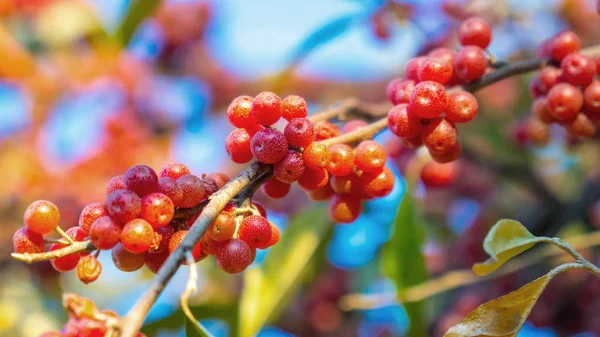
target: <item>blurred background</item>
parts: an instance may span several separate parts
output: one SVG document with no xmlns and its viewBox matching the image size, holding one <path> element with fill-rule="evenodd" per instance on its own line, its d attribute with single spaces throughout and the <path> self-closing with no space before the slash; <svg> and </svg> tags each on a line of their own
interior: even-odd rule
<svg viewBox="0 0 600 337">
<path fill-rule="evenodd" d="M 60 303 L 62 292 L 73 292 L 92 299 L 101 308 L 125 314 L 154 275 L 145 269 L 126 275 L 115 268 L 107 251 L 99 256 L 104 268 L 99 280 L 85 287 L 72 272 L 58 274 L 47 262 L 29 266 L 11 261 L 12 235 L 22 224 L 23 211 L 34 199 L 49 199 L 60 207 L 63 229 L 76 225 L 81 209 L 89 203 L 104 200 L 106 182 L 138 162 L 157 168 L 174 161 L 188 165 L 194 174 L 221 171 L 233 176 L 243 168 L 230 162 L 224 150 L 224 139 L 231 130 L 223 112 L 235 96 L 270 90 L 282 96 L 293 93 L 306 97 L 311 114 L 351 96 L 370 102 L 385 102 L 385 86 L 390 79 L 401 74 L 408 59 L 440 46 L 457 49 L 455 30 L 462 19 L 476 14 L 487 19 L 494 27 L 490 53 L 503 60 L 534 58 L 534 46 L 562 29 L 572 29 L 581 36 L 584 47 L 600 42 L 600 23 L 595 0 L 420 0 L 407 1 L 355 0 L 0 0 L 0 336 L 34 337 L 47 330 L 60 328 L 66 319 Z M 257 197 L 268 209 L 270 219 L 282 229 L 282 244 L 258 255 L 256 266 L 242 277 L 226 275 L 208 259 L 200 264 L 200 290 L 192 302 L 194 312 L 215 336 L 234 336 L 239 317 L 249 310 L 248 303 L 264 303 L 266 326 L 258 336 L 401 336 L 419 324 L 431 336 L 439 336 L 479 304 L 520 287 L 558 262 L 552 260 L 488 282 L 444 292 L 419 303 L 422 318 L 409 320 L 410 307 L 395 303 L 378 309 L 345 311 L 338 303 L 348 293 L 394 293 L 394 283 L 385 277 L 383 247 L 390 238 L 392 230 L 405 228 L 410 247 L 396 259 L 425 266 L 417 280 L 433 278 L 487 259 L 481 245 L 488 228 L 501 218 L 519 218 L 535 235 L 581 236 L 600 228 L 600 149 L 597 138 L 582 143 L 568 137 L 561 128 L 551 129 L 551 139 L 540 139 L 526 127 L 532 101 L 527 90 L 529 76 L 506 79 L 477 93 L 480 109 L 477 119 L 459 129 L 464 154 L 458 162 L 434 168 L 434 181 L 408 188 L 402 175 L 410 158 L 419 155 L 385 132 L 376 138 L 388 148 L 390 166 L 396 174 L 396 187 L 389 197 L 367 203 L 364 214 L 353 224 L 340 226 L 327 222 L 323 206 L 310 201 L 298 187 L 280 201 Z M 519 336 L 600 336 L 600 282 L 582 273 L 569 273 L 554 280 L 543 295 Z M 149 336 L 183 336 L 183 317 L 177 302 L 187 279 L 187 268 L 181 268 L 149 315 L 144 332 Z M 412 218 L 394 217 L 404 195 L 418 204 Z M 599 262 L 591 249 L 583 252 L 592 261 Z"/>
</svg>

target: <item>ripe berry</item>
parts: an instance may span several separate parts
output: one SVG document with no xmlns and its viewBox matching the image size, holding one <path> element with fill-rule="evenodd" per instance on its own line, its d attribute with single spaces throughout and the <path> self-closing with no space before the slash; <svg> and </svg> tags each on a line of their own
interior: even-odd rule
<svg viewBox="0 0 600 337">
<path fill-rule="evenodd" d="M 159 175 L 161 178 L 164 177 L 169 177 L 175 180 L 176 180 L 182 176 L 186 175 L 191 173 L 189 169 L 186 165 L 178 163 L 171 163 L 164 165 L 161 169 Z"/>
<path fill-rule="evenodd" d="M 125 189 L 125 180 L 123 175 L 118 175 L 120 176 L 113 177 L 108 183 L 106 187 L 106 194 L 107 196 L 113 193 L 114 191 L 119 190 Z"/>
<path fill-rule="evenodd" d="M 98 279 L 102 271 L 102 266 L 95 256 L 89 255 L 90 256 L 85 256 L 80 259 L 76 267 L 76 274 L 80 281 L 86 284 L 93 282 Z"/>
<path fill-rule="evenodd" d="M 377 172 L 382 169 L 386 162 L 386 155 L 384 147 L 378 143 L 370 140 L 361 142 L 355 149 L 355 159 L 354 161 L 357 168 L 366 172 Z"/>
<path fill-rule="evenodd" d="M 456 52 L 448 48 L 443 47 L 439 47 L 430 51 L 428 54 L 429 57 L 436 58 L 444 60 L 450 64 L 453 68 L 454 60 L 456 56 Z M 463 82 L 457 75 L 452 68 L 452 76 L 450 80 L 445 84 L 448 86 L 459 85 Z"/>
<path fill-rule="evenodd" d="M 329 148 L 325 145 L 321 143 L 317 142 L 313 142 L 308 146 L 304 149 L 302 156 L 305 164 L 307 168 L 316 169 L 323 168 L 327 166 L 331 158 L 331 154 Z"/>
<path fill-rule="evenodd" d="M 170 254 L 174 252 L 184 239 L 188 232 L 187 230 L 181 230 L 174 233 L 171 238 L 168 245 L 168 253 Z M 205 252 L 202 251 L 202 245 L 199 241 L 192 249 L 192 254 L 194 257 L 195 261 L 199 261 L 203 259 L 207 256 Z M 187 264 L 186 262 L 183 264 Z"/>
<path fill-rule="evenodd" d="M 549 124 L 556 122 L 550 113 L 550 109 L 546 97 L 537 98 L 534 102 L 532 106 L 532 112 L 534 116 L 544 123 Z"/>
<path fill-rule="evenodd" d="M 439 154 L 441 153 L 445 153 L 453 149 L 457 142 L 458 135 L 455 126 L 450 122 L 443 118 L 438 118 L 433 120 L 427 125 L 424 126 L 421 136 L 423 142 L 430 152 Z"/>
<path fill-rule="evenodd" d="M 450 80 L 452 76 L 453 68 L 452 64 L 444 60 L 437 58 L 428 57 L 419 65 L 418 72 L 419 81 L 433 81 L 441 84 L 445 84 Z"/>
<path fill-rule="evenodd" d="M 286 126 L 284 130 L 284 134 L 286 139 L 290 146 L 299 147 L 305 147 L 309 145 L 313 140 L 315 136 L 313 124 L 307 119 L 303 118 L 296 118 L 291 120 Z"/>
<path fill-rule="evenodd" d="M 209 197 L 217 191 L 219 190 L 219 188 L 215 181 L 210 177 L 204 174 L 202 176 L 202 180 L 205 191 L 205 198 Z"/>
<path fill-rule="evenodd" d="M 141 211 L 141 198 L 133 192 L 128 190 L 117 190 L 107 197 L 105 204 L 106 209 L 113 220 L 123 224 L 138 217 Z"/>
<path fill-rule="evenodd" d="M 142 200 L 140 217 L 149 222 L 153 228 L 159 228 L 168 225 L 172 220 L 174 213 L 174 205 L 171 199 L 162 193 L 152 193 L 145 196 Z"/>
<path fill-rule="evenodd" d="M 474 46 L 465 46 L 457 54 L 454 61 L 454 70 L 459 78 L 468 82 L 476 80 L 483 76 L 487 68 L 488 62 L 487 58 L 484 52 L 480 47 Z"/>
<path fill-rule="evenodd" d="M 392 172 L 388 167 L 384 167 L 382 172 L 378 173 L 364 172 L 360 177 L 360 186 L 365 194 L 370 197 L 375 198 L 379 198 L 387 196 L 392 190 L 394 185 L 394 176 Z"/>
<path fill-rule="evenodd" d="M 288 149 L 288 144 L 285 136 L 278 130 L 270 128 L 266 128 L 259 131 L 251 138 L 250 148 L 253 156 L 260 162 L 267 164 L 273 164 L 283 159 L 287 155 Z"/>
<path fill-rule="evenodd" d="M 236 129 L 231 132 L 226 138 L 225 145 L 226 151 L 232 161 L 239 164 L 243 164 L 249 162 L 253 157 L 250 147 L 251 139 L 249 132 L 245 129 Z"/>
<path fill-rule="evenodd" d="M 149 254 L 136 254 L 132 253 L 125 249 L 123 245 L 120 243 L 113 248 L 111 252 L 112 260 L 115 266 L 120 270 L 126 272 L 130 272 L 135 271 L 139 269 L 143 266 L 146 261 L 146 256 L 157 256 L 161 253 Z M 164 257 L 168 256 L 168 252 Z"/>
<path fill-rule="evenodd" d="M 403 103 L 408 103 L 409 98 L 411 93 L 414 88 L 415 84 L 415 80 L 406 80 L 400 78 L 390 81 L 386 89 L 386 93 L 391 103 L 395 105 Z"/>
<path fill-rule="evenodd" d="M 448 95 L 448 101 L 446 113 L 446 119 L 452 122 L 459 123 L 463 123 L 467 122 L 471 120 L 476 116 L 478 109 L 478 104 L 476 98 L 471 94 L 467 92 L 463 91 L 456 91 Z"/>
<path fill-rule="evenodd" d="M 592 117 L 596 116 L 600 116 L 600 81 L 595 81 L 588 85 L 585 89 L 583 93 L 583 99 L 584 109 L 585 113 Z"/>
<path fill-rule="evenodd" d="M 145 256 L 145 264 L 146 266 L 151 272 L 156 274 L 162 266 L 168 257 L 169 255 L 168 251 L 164 251 L 166 252 L 158 253 L 146 253 Z"/>
<path fill-rule="evenodd" d="M 274 93 L 270 92 L 260 92 L 255 98 L 252 105 L 251 112 L 254 119 L 258 124 L 265 126 L 269 126 L 275 123 L 280 119 L 282 112 L 281 101 L 279 97 Z"/>
<path fill-rule="evenodd" d="M 274 224 L 270 222 L 269 222 L 272 232 L 271 238 L 267 244 L 267 247 L 270 247 L 278 243 L 280 238 L 280 232 L 278 227 Z"/>
<path fill-rule="evenodd" d="M 425 186 L 430 187 L 446 187 L 453 183 L 456 180 L 458 172 L 458 165 L 455 163 L 442 164 L 434 162 L 429 162 L 424 165 L 420 175 L 421 179 Z"/>
<path fill-rule="evenodd" d="M 124 176 L 125 180 L 125 185 L 128 190 L 135 192 L 138 196 L 142 197 L 150 193 L 157 192 L 158 190 L 158 177 L 156 173 L 153 169 L 146 165 L 136 165 L 127 170 Z"/>
<path fill-rule="evenodd" d="M 183 198 L 183 192 L 181 188 L 173 178 L 169 177 L 162 177 L 158 179 L 159 187 L 159 192 L 167 196 L 173 203 L 174 207 L 178 207 L 181 202 Z"/>
<path fill-rule="evenodd" d="M 281 103 L 282 109 L 282 117 L 287 120 L 290 121 L 295 118 L 304 118 L 308 115 L 307 105 L 306 101 L 302 97 L 295 95 L 289 95 L 284 98 Z"/>
<path fill-rule="evenodd" d="M 210 238 L 214 240 L 219 242 L 228 240 L 232 237 L 236 229 L 237 225 L 235 218 L 232 214 L 228 212 L 222 211 L 211 225 L 207 232 L 210 236 Z"/>
<path fill-rule="evenodd" d="M 218 248 L 223 242 L 218 242 L 214 240 L 208 235 L 205 234 L 200 240 L 200 244 L 204 253 L 210 255 L 215 255 Z"/>
<path fill-rule="evenodd" d="M 231 239 L 218 247 L 215 255 L 217 264 L 219 265 L 222 270 L 228 273 L 233 274 L 239 273 L 246 269 L 252 262 L 252 252 L 247 243 L 239 239 Z"/>
<path fill-rule="evenodd" d="M 575 119 L 567 125 L 567 131 L 572 135 L 576 137 L 585 138 L 591 138 L 596 132 L 596 126 L 593 121 L 588 118 L 585 114 L 579 113 Z"/>
<path fill-rule="evenodd" d="M 538 97 L 547 94 L 550 89 L 559 82 L 562 75 L 562 69 L 550 66 L 546 66 L 540 71 L 539 75 L 535 77 L 530 83 L 529 87 L 531 93 L 533 97 Z"/>
<path fill-rule="evenodd" d="M 251 113 L 253 102 L 253 98 L 249 96 L 239 96 L 234 99 L 230 104 L 227 110 L 227 117 L 230 123 L 234 126 L 238 128 L 251 128 L 255 127 L 256 123 Z"/>
<path fill-rule="evenodd" d="M 56 270 L 60 272 L 66 272 L 74 269 L 77 265 L 81 256 L 81 253 L 70 254 L 65 256 L 50 260 L 52 267 Z M 67 245 L 59 244 L 52 244 L 49 249 L 49 251 L 53 251 L 59 249 L 67 247 Z"/>
<path fill-rule="evenodd" d="M 536 119 L 530 119 L 526 126 L 526 133 L 527 137 L 531 142 L 533 144 L 539 146 L 543 146 L 547 145 L 550 140 L 550 130 L 547 124 L 545 124 L 540 121 Z"/>
<path fill-rule="evenodd" d="M 60 213 L 56 205 L 55 205 L 49 201 L 43 200 L 37 200 L 28 206 L 24 214 L 24 225 L 30 230 L 36 233 L 43 235 L 47 234 L 55 230 L 58 226 L 60 219 Z"/>
<path fill-rule="evenodd" d="M 412 112 L 408 113 L 407 104 L 401 104 L 397 105 L 390 110 L 388 114 L 388 126 L 390 130 L 394 134 L 399 137 L 408 138 L 413 137 L 419 134 L 422 128 L 421 120 L 419 116 L 416 115 Z"/>
<path fill-rule="evenodd" d="M 567 82 L 575 86 L 586 86 L 592 82 L 596 73 L 596 62 L 592 59 L 580 53 L 571 53 L 564 58 L 561 63 L 562 75 Z"/>
<path fill-rule="evenodd" d="M 341 135 L 341 131 L 338 126 L 328 121 L 319 121 L 314 124 L 315 136 L 316 141 L 337 137 L 337 136 Z"/>
<path fill-rule="evenodd" d="M 418 72 L 419 67 L 422 62 L 427 58 L 425 57 L 419 56 L 421 57 L 416 57 L 409 60 L 406 65 L 405 68 L 405 74 L 407 79 L 410 80 L 417 82 L 419 81 Z"/>
<path fill-rule="evenodd" d="M 304 173 L 298 179 L 298 184 L 304 189 L 308 191 L 318 189 L 324 187 L 328 182 L 328 172 L 325 168 L 313 169 L 306 167 Z"/>
<path fill-rule="evenodd" d="M 327 184 L 323 187 L 318 189 L 312 190 L 307 192 L 308 197 L 312 200 L 315 201 L 324 201 L 329 199 L 334 193 L 333 189 L 331 188 L 330 184 Z"/>
<path fill-rule="evenodd" d="M 177 183 L 183 191 L 184 196 L 179 205 L 180 207 L 185 208 L 190 208 L 195 206 L 203 200 L 205 192 L 203 183 L 201 179 L 194 175 L 188 174 L 177 179 Z"/>
<path fill-rule="evenodd" d="M 121 242 L 125 248 L 132 253 L 137 254 L 146 252 L 151 247 L 154 237 L 154 232 L 152 226 L 146 220 L 140 219 L 134 219 L 127 223 L 123 228 L 121 234 Z"/>
<path fill-rule="evenodd" d="M 95 221 L 92 225 L 90 229 L 90 239 L 93 245 L 97 248 L 101 250 L 107 250 L 113 248 L 120 241 L 121 231 L 121 227 L 110 218 L 112 217 L 104 216 Z"/>
<path fill-rule="evenodd" d="M 536 47 L 535 52 L 535 56 L 538 58 L 546 58 L 551 57 L 550 49 L 550 45 L 551 45 L 553 39 L 552 38 L 548 38 L 546 39 L 545 39 Z"/>
<path fill-rule="evenodd" d="M 360 176 L 354 172 L 346 176 L 335 176 L 330 179 L 330 185 L 333 190 L 338 194 L 351 194 L 357 197 L 361 197 L 360 184 Z"/>
<path fill-rule="evenodd" d="M 357 219 L 362 211 L 362 204 L 359 198 L 348 194 L 342 195 L 335 195 L 330 199 L 329 204 L 328 210 L 330 218 L 339 223 L 345 224 L 350 223 Z"/>
<path fill-rule="evenodd" d="M 360 120 L 354 120 L 350 121 L 344 125 L 341 132 L 342 134 L 346 134 L 361 128 L 369 125 L 366 121 Z"/>
<path fill-rule="evenodd" d="M 426 81 L 420 83 L 415 86 L 410 96 L 407 108 L 410 113 L 422 118 L 435 118 L 444 112 L 446 108 L 447 102 L 446 92 L 444 86 L 436 82 L 430 81 Z"/>
<path fill-rule="evenodd" d="M 292 183 L 300 177 L 304 171 L 305 167 L 303 159 L 301 154 L 295 151 L 290 150 L 284 159 L 274 164 L 274 175 L 277 180 L 287 183 Z"/>
<path fill-rule="evenodd" d="M 209 177 L 213 179 L 217 185 L 220 190 L 230 179 L 226 174 L 219 172 L 214 172 L 210 174 L 209 173 Z"/>
<path fill-rule="evenodd" d="M 430 153 L 431 156 L 434 161 L 441 164 L 455 161 L 459 159 L 461 155 L 461 146 L 459 142 L 457 141 L 456 145 L 449 151 L 445 153 L 435 154 L 437 153 Z"/>
<path fill-rule="evenodd" d="M 265 249 L 272 237 L 272 229 L 270 223 L 264 217 L 256 215 L 252 215 L 243 219 L 238 231 L 240 239 L 247 243 L 249 247 L 254 248 Z"/>
<path fill-rule="evenodd" d="M 284 198 L 289 192 L 292 184 L 280 181 L 274 178 L 272 178 L 265 183 L 262 187 L 264 193 L 268 196 L 274 199 Z"/>
<path fill-rule="evenodd" d="M 476 17 L 472 17 L 462 22 L 459 28 L 458 33 L 458 38 L 462 46 L 466 46 L 471 45 L 477 46 L 483 49 L 487 48 L 491 41 L 492 37 L 492 31 L 488 23 L 484 20 L 480 18 Z"/>
<path fill-rule="evenodd" d="M 154 253 L 158 253 L 167 250 L 170 239 L 174 233 L 173 227 L 169 226 L 165 226 L 160 228 L 159 228 L 154 231 L 154 236 L 152 245 L 148 252 Z"/>
<path fill-rule="evenodd" d="M 554 37 L 550 43 L 549 49 L 551 57 L 557 61 L 561 61 L 568 55 L 575 52 L 579 51 L 581 47 L 581 42 L 578 36 L 574 33 L 570 31 L 564 31 L 559 33 Z"/>
<path fill-rule="evenodd" d="M 409 149 L 414 149 L 418 148 L 423 145 L 423 143 L 421 137 L 421 133 L 419 133 L 419 134 L 413 137 L 407 138 L 402 138 L 402 145 Z"/>
<path fill-rule="evenodd" d="M 343 176 L 347 175 L 351 173 L 354 167 L 354 161 L 355 157 L 353 149 L 349 146 L 344 144 L 333 144 L 329 149 L 330 155 L 331 153 L 331 158 L 327 165 L 327 169 L 332 175 L 337 176 Z"/>
<path fill-rule="evenodd" d="M 87 235 L 92 224 L 100 217 L 109 215 L 107 210 L 104 204 L 98 203 L 93 203 L 86 206 L 82 211 L 80 215 L 78 224 L 81 228 Z"/>
<path fill-rule="evenodd" d="M 259 211 L 260 215 L 266 218 L 267 216 L 267 212 L 265 208 L 259 203 L 257 202 L 253 202 L 253 204 L 257 209 Z"/>
<path fill-rule="evenodd" d="M 15 232 L 13 236 L 13 244 L 14 252 L 22 254 L 23 253 L 44 253 L 44 241 L 43 236 L 30 230 L 26 227 L 22 227 Z"/>
<path fill-rule="evenodd" d="M 572 121 L 583 106 L 583 95 L 579 89 L 567 83 L 559 83 L 552 88 L 548 94 L 547 101 L 550 108 L 550 114 L 557 120 L 563 122 Z"/>
<path fill-rule="evenodd" d="M 79 226 L 75 226 L 66 230 L 65 233 L 68 236 L 74 241 L 84 241 L 88 234 Z"/>
</svg>

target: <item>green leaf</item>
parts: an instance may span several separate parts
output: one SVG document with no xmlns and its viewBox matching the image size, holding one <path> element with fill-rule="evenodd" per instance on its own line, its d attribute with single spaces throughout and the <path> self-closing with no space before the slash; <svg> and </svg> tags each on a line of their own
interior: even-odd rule
<svg viewBox="0 0 600 337">
<path fill-rule="evenodd" d="M 491 229 L 484 241 L 484 250 L 492 257 L 483 263 L 478 263 L 473 266 L 473 272 L 479 276 L 483 276 L 491 273 L 501 267 L 505 262 L 531 248 L 537 243 L 542 242 L 551 242 L 551 239 L 546 237 L 537 237 L 533 235 L 522 225 L 518 221 L 512 220 L 504 219 L 497 222 Z"/>
<path fill-rule="evenodd" d="M 424 239 L 423 223 L 419 220 L 413 195 L 411 193 L 415 184 L 409 181 L 406 192 L 399 206 L 396 217 L 394 221 L 394 231 L 392 237 L 383 248 L 382 257 L 382 265 L 384 274 L 394 281 L 396 287 L 399 292 L 405 288 L 420 284 L 427 279 L 427 275 L 422 252 L 422 246 Z M 406 310 L 410 320 L 410 329 L 407 335 L 414 337 L 426 336 L 424 310 L 424 301 L 403 304 Z"/>
<path fill-rule="evenodd" d="M 199 322 L 194 322 L 190 320 L 190 319 L 186 317 L 185 325 L 186 337 L 213 337 L 213 335 L 208 332 Z"/>
<path fill-rule="evenodd" d="M 131 0 L 126 13 L 118 28 L 115 33 L 115 38 L 123 45 L 127 45 L 133 34 L 137 28 L 145 18 L 153 14 L 160 4 L 161 4 L 162 0 Z"/>
<path fill-rule="evenodd" d="M 275 318 L 296 289 L 302 274 L 311 260 L 332 225 L 326 214 L 326 209 L 322 207 L 317 207 L 305 211 L 292 219 L 283 233 L 279 243 L 272 248 L 261 266 L 248 269 L 244 274 L 244 285 L 239 310 L 243 314 L 239 316 L 240 337 L 254 337 L 265 323 Z"/>
</svg>

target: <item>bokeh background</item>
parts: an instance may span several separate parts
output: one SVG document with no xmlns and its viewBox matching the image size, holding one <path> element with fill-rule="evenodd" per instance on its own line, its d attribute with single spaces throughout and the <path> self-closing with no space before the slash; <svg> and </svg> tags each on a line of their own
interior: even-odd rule
<svg viewBox="0 0 600 337">
<path fill-rule="evenodd" d="M 147 269 L 125 275 L 114 267 L 108 253 L 99 255 L 104 267 L 100 280 L 85 287 L 72 272 L 59 274 L 47 262 L 28 266 L 10 260 L 12 233 L 22 225 L 22 213 L 30 202 L 42 198 L 55 202 L 61 211 L 63 229 L 77 224 L 78 214 L 87 203 L 104 200 L 105 183 L 135 163 L 145 163 L 157 169 L 167 162 L 182 162 L 196 174 L 221 171 L 233 176 L 243 168 L 230 162 L 224 150 L 224 139 L 231 130 L 223 112 L 235 96 L 271 90 L 282 96 L 293 93 L 307 98 L 311 114 L 351 96 L 372 102 L 385 101 L 385 83 L 402 73 L 407 60 L 438 46 L 457 47 L 455 32 L 461 18 L 479 14 L 493 24 L 495 34 L 489 51 L 500 59 L 533 58 L 536 44 L 565 28 L 576 30 L 586 47 L 600 41 L 600 21 L 593 0 L 430 0 L 394 1 L 372 0 L 80 0 L 0 0 L 0 336 L 32 337 L 63 324 L 67 320 L 60 303 L 61 292 L 73 292 L 91 298 L 99 306 L 125 315 L 153 276 Z M 560 128 L 552 129 L 552 140 L 545 148 L 531 144 L 521 130 L 531 105 L 526 77 L 507 79 L 479 92 L 480 111 L 477 120 L 460 129 L 466 154 L 440 174 L 452 182 L 443 189 L 420 184 L 408 192 L 416 200 L 424 241 L 418 247 L 421 256 L 401 256 L 397 259 L 424 259 L 429 278 L 485 260 L 481 242 L 490 226 L 501 217 L 520 218 L 534 234 L 570 236 L 590 232 L 600 226 L 598 139 L 580 143 L 568 138 Z M 410 158 L 418 154 L 384 132 L 376 138 L 388 147 L 390 166 L 396 174 L 396 187 L 388 197 L 367 203 L 365 212 L 355 223 L 339 227 L 327 222 L 322 206 L 313 204 L 298 188 L 280 201 L 257 196 L 289 242 L 303 242 L 296 232 L 285 233 L 288 225 L 309 227 L 313 247 L 299 252 L 307 258 L 300 264 L 283 264 L 280 272 L 299 276 L 285 289 L 266 283 L 266 289 L 285 298 L 259 336 L 402 336 L 412 322 L 399 302 L 379 309 L 345 312 L 337 303 L 347 293 L 394 293 L 394 284 L 381 273 L 381 247 L 389 240 L 399 202 L 408 190 L 402 175 Z M 600 336 L 600 282 L 584 274 L 570 273 L 555 280 L 545 292 L 519 336 Z M 425 324 L 430 336 L 439 336 L 477 305 L 512 290 L 538 276 L 555 260 L 483 284 L 453 290 L 427 300 Z M 193 300 L 195 313 L 215 336 L 232 336 L 232 318 L 239 314 L 240 296 L 259 296 L 245 294 L 241 277 L 225 275 L 208 259 L 200 265 L 200 291 Z M 145 332 L 150 336 L 183 336 L 183 319 L 177 301 L 187 279 L 187 268 L 181 268 L 149 315 Z M 269 255 L 269 251 L 258 254 L 256 269 Z M 593 262 L 597 259 L 591 250 L 584 252 Z"/>
</svg>

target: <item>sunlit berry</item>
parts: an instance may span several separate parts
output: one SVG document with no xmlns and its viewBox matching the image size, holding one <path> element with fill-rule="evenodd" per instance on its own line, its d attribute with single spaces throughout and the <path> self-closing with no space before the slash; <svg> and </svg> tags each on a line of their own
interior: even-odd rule
<svg viewBox="0 0 600 337">
<path fill-rule="evenodd" d="M 386 162 L 386 155 L 385 148 L 377 142 L 373 141 L 363 141 L 356 147 L 355 152 L 355 157 L 354 161 L 357 168 L 364 171 L 369 172 L 376 172 L 382 169 Z"/>
<path fill-rule="evenodd" d="M 58 226 L 60 219 L 60 213 L 56 205 L 55 205 L 49 201 L 43 200 L 38 200 L 29 205 L 24 214 L 24 223 L 27 228 L 33 232 L 43 235 L 47 234 L 55 230 Z"/>
<path fill-rule="evenodd" d="M 484 51 L 480 47 L 474 46 L 465 46 L 457 54 L 454 61 L 454 70 L 458 77 L 468 82 L 476 80 L 484 75 L 488 65 L 488 60 Z"/>
<path fill-rule="evenodd" d="M 397 105 L 390 110 L 388 114 L 388 127 L 392 133 L 399 137 L 408 138 L 413 137 L 418 134 L 419 134 L 422 128 L 421 118 L 412 112 L 408 113 L 407 104 L 401 104 Z"/>
<path fill-rule="evenodd" d="M 102 266 L 95 256 L 90 255 L 81 257 L 76 267 L 76 274 L 78 278 L 82 283 L 87 284 L 91 283 L 98 279 L 102 271 Z"/>
<path fill-rule="evenodd" d="M 478 104 L 476 98 L 471 94 L 467 92 L 463 91 L 457 91 L 449 94 L 447 104 L 446 114 L 445 118 L 449 121 L 457 123 L 463 123 L 467 122 L 471 120 L 476 116 L 478 109 Z"/>
<path fill-rule="evenodd" d="M 421 135 L 424 144 L 431 153 L 444 153 L 449 151 L 454 148 L 454 147 L 457 142 L 458 136 L 456 128 L 452 123 L 443 118 L 436 118 L 438 119 L 431 120 L 430 123 L 424 126 Z"/>
<path fill-rule="evenodd" d="M 121 231 L 121 227 L 108 216 L 103 216 L 96 220 L 92 225 L 90 229 L 90 239 L 93 245 L 97 248 L 101 250 L 105 250 L 112 249 L 116 244 L 120 242 Z"/>
<path fill-rule="evenodd" d="M 290 146 L 299 147 L 305 147 L 312 143 L 315 136 L 313 124 L 307 119 L 303 118 L 294 118 L 288 123 L 284 129 L 284 134 L 286 139 Z"/>
<path fill-rule="evenodd" d="M 159 173 L 159 177 L 169 177 L 175 180 L 176 180 L 182 176 L 186 175 L 191 173 L 189 169 L 186 165 L 179 163 L 171 163 L 164 165 L 161 169 Z"/>
<path fill-rule="evenodd" d="M 308 168 L 315 169 L 323 168 L 327 166 L 331 158 L 331 154 L 328 147 L 322 143 L 318 142 L 314 142 L 307 146 L 304 150 L 302 156 L 304 163 Z"/>
<path fill-rule="evenodd" d="M 142 198 L 140 217 L 149 222 L 153 228 L 159 228 L 168 225 L 174 216 L 174 205 L 171 199 L 162 193 L 151 193 Z"/>
<path fill-rule="evenodd" d="M 446 91 L 443 85 L 432 81 L 425 81 L 416 85 L 411 93 L 407 107 L 408 112 L 422 118 L 435 118 L 445 111 L 447 103 Z"/>
<path fill-rule="evenodd" d="M 15 232 L 13 236 L 13 248 L 15 253 L 31 253 L 31 254 L 44 252 L 44 240 L 42 235 L 34 232 L 25 227 L 22 227 Z"/>
<path fill-rule="evenodd" d="M 285 136 L 278 130 L 270 128 L 266 128 L 259 131 L 251 138 L 250 148 L 253 156 L 260 162 L 267 164 L 273 164 L 283 159 L 288 154 L 288 144 Z"/>
<path fill-rule="evenodd" d="M 205 193 L 203 181 L 198 177 L 194 175 L 188 174 L 177 179 L 177 183 L 183 191 L 183 197 L 180 203 L 179 202 L 179 207 L 186 208 L 190 208 L 195 206 L 199 204 L 204 198 Z"/>
<path fill-rule="evenodd" d="M 247 243 L 239 239 L 232 239 L 225 242 L 218 247 L 215 255 L 217 264 L 219 265 L 221 269 L 227 273 L 234 274 L 239 273 L 246 269 L 252 262 L 252 252 Z"/>
<path fill-rule="evenodd" d="M 472 17 L 462 22 L 459 28 L 458 33 L 458 38 L 462 46 L 474 45 L 484 49 L 487 48 L 491 41 L 492 37 L 492 32 L 491 28 L 488 23 L 484 20 L 480 18 L 476 17 Z"/>
<path fill-rule="evenodd" d="M 306 101 L 302 97 L 295 95 L 289 95 L 284 98 L 281 102 L 282 111 L 281 114 L 283 118 L 289 121 L 295 118 L 305 118 L 308 113 L 307 105 Z"/>
<path fill-rule="evenodd" d="M 249 162 L 253 157 L 250 146 L 251 140 L 251 136 L 249 132 L 245 129 L 236 129 L 231 132 L 226 138 L 225 145 L 226 151 L 232 161 L 236 163 L 241 164 Z"/>
<path fill-rule="evenodd" d="M 314 124 L 315 140 L 318 141 L 336 137 L 341 135 L 341 131 L 338 126 L 326 120 L 322 120 L 315 123 Z"/>
<path fill-rule="evenodd" d="M 122 224 L 138 217 L 141 211 L 141 198 L 135 193 L 128 190 L 117 190 L 107 197 L 105 203 L 106 210 L 112 219 Z"/>
<path fill-rule="evenodd" d="M 265 126 L 269 126 L 275 123 L 280 119 L 282 112 L 281 100 L 275 93 L 269 92 L 260 92 L 254 99 L 251 110 L 251 113 L 255 121 L 259 124 Z"/>
<path fill-rule="evenodd" d="M 255 126 L 256 122 L 253 117 L 251 111 L 254 99 L 252 97 L 244 95 L 235 98 L 230 104 L 228 108 L 226 113 L 228 119 L 231 124 L 238 128 L 251 128 Z"/>
<path fill-rule="evenodd" d="M 329 150 L 331 157 L 327 165 L 327 169 L 332 175 L 337 176 L 343 176 L 347 175 L 351 173 L 354 167 L 354 163 L 355 155 L 353 150 L 350 146 L 343 144 L 335 144 L 331 146 L 330 145 Z"/>
<path fill-rule="evenodd" d="M 240 239 L 244 241 L 252 248 L 256 248 L 263 249 L 267 247 L 272 235 L 272 229 L 270 223 L 264 217 L 256 215 L 250 215 L 252 216 L 245 217 L 240 225 L 238 232 Z"/>
<path fill-rule="evenodd" d="M 138 196 L 142 197 L 150 193 L 157 192 L 158 190 L 158 176 L 153 169 L 146 165 L 136 165 L 127 170 L 124 176 L 125 182 L 125 187 L 129 190 L 135 192 Z"/>
<path fill-rule="evenodd" d="M 343 224 L 352 222 L 357 219 L 362 211 L 362 203 L 359 198 L 348 194 L 342 195 L 334 195 L 330 200 L 328 209 L 330 218 L 335 221 Z"/>
</svg>

